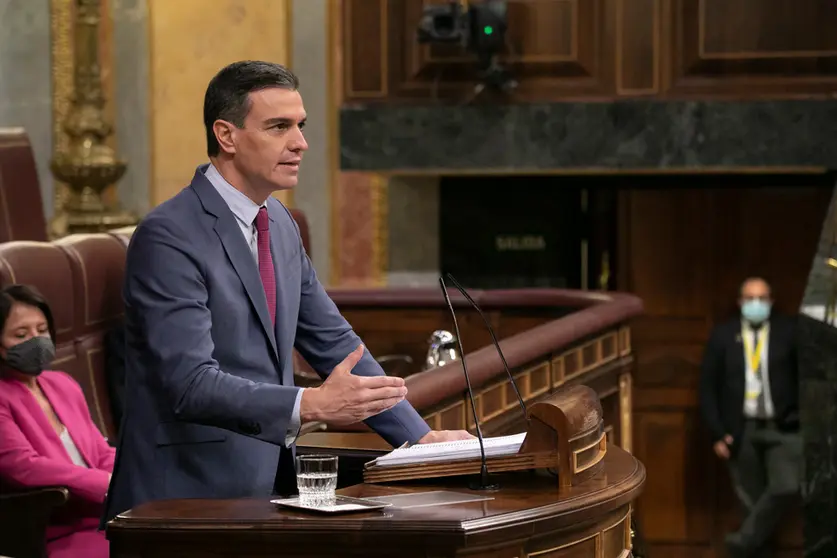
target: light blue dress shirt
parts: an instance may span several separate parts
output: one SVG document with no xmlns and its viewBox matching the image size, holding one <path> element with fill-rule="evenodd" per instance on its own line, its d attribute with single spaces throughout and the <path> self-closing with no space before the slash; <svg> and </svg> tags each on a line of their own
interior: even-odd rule
<svg viewBox="0 0 837 558">
<path fill-rule="evenodd" d="M 215 188 L 227 204 L 235 217 L 246 242 L 250 249 L 257 267 L 258 265 L 258 237 L 255 220 L 261 206 L 257 204 L 226 181 L 214 166 L 210 163 L 205 172 L 205 176 Z M 302 394 L 305 388 L 300 388 L 296 398 L 286 439 L 286 446 L 290 447 L 298 437 L 301 425 L 300 409 Z"/>
</svg>

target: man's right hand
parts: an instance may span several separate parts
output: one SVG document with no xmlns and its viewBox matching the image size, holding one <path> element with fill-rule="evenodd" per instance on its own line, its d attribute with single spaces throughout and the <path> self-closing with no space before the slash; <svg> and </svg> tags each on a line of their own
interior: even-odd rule
<svg viewBox="0 0 837 558">
<path fill-rule="evenodd" d="M 718 457 L 724 460 L 728 460 L 730 456 L 730 452 L 729 448 L 733 442 L 733 438 L 729 435 L 725 435 L 723 439 L 717 441 L 714 445 L 714 451 Z"/>
<path fill-rule="evenodd" d="M 303 392 L 300 407 L 301 422 L 318 421 L 336 425 L 344 425 L 357 423 L 391 408 L 404 399 L 407 392 L 403 378 L 384 376 L 360 376 L 350 373 L 363 355 L 364 347 L 360 345 L 333 369 L 322 385 L 316 388 L 306 388 Z"/>
</svg>

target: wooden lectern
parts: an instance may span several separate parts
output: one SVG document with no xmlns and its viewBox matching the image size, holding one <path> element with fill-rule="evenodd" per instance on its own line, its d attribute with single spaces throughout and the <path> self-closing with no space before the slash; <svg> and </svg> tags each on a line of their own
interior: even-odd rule
<svg viewBox="0 0 837 558">
<path fill-rule="evenodd" d="M 645 478 L 644 467 L 632 455 L 608 443 L 602 429 L 601 410 L 596 393 L 583 386 L 573 386 L 531 406 L 526 438 L 517 455 L 489 459 L 489 470 L 502 487 L 496 492 L 480 492 L 467 489 L 468 475 L 480 471 L 480 460 L 443 464 L 368 468 L 363 472 L 367 482 L 338 491 L 344 495 L 365 498 L 411 494 L 423 496 L 421 505 L 399 504 L 376 511 L 339 515 L 295 511 L 270 504 L 269 498 L 233 500 L 169 500 L 145 504 L 116 517 L 107 528 L 112 558 L 297 557 L 357 556 L 376 557 L 445 557 L 450 556 L 572 558 L 627 558 L 631 556 L 630 503 L 638 496 Z M 464 503 L 443 503 L 442 492 L 450 499 L 450 492 L 482 496 L 483 500 Z M 374 438 L 376 434 L 359 433 L 356 437 Z"/>
<path fill-rule="evenodd" d="M 550 397 L 533 405 L 529 412 L 526 437 L 517 454 L 486 459 L 489 473 L 549 469 L 557 472 L 559 486 L 567 488 L 599 473 L 608 444 L 603 429 L 602 409 L 597 395 L 591 388 L 581 385 L 576 385 L 557 392 Z M 459 461 L 385 467 L 369 466 L 364 473 L 364 482 L 376 483 L 479 474 L 482 464 L 481 458 Z"/>
</svg>

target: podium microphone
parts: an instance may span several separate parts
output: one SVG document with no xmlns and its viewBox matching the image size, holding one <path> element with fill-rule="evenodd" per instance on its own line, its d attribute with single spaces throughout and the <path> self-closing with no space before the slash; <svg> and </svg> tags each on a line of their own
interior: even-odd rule
<svg viewBox="0 0 837 558">
<path fill-rule="evenodd" d="M 444 278 L 440 277 L 439 281 L 444 298 L 452 316 L 456 337 L 460 352 L 463 371 L 466 381 L 466 385 L 472 408 L 476 431 L 480 449 L 481 461 L 481 467 L 479 480 L 471 483 L 470 488 L 474 490 L 481 490 L 494 491 L 499 489 L 499 484 L 491 483 L 489 478 L 484 445 L 484 439 L 482 434 L 471 384 L 465 360 L 465 355 L 461 340 L 461 337 L 454 309 L 447 291 Z"/>
<path fill-rule="evenodd" d="M 519 390 L 515 380 L 511 372 L 492 327 L 489 321 L 479 306 L 456 279 L 448 272 L 447 277 L 478 313 L 484 322 L 491 336 L 494 345 L 501 359 L 502 363 L 517 397 L 523 414 L 524 420 L 528 420 L 527 408 Z"/>
</svg>

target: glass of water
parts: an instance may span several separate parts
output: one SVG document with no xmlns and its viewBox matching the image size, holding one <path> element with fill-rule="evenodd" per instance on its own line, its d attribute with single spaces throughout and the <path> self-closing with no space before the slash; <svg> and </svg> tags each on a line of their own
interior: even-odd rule
<svg viewBox="0 0 837 558">
<path fill-rule="evenodd" d="M 338 457 L 333 455 L 323 454 L 309 454 L 307 455 L 297 455 L 296 460 L 296 477 L 300 504 L 309 507 L 323 507 L 335 505 L 335 492 L 337 483 Z"/>
</svg>

